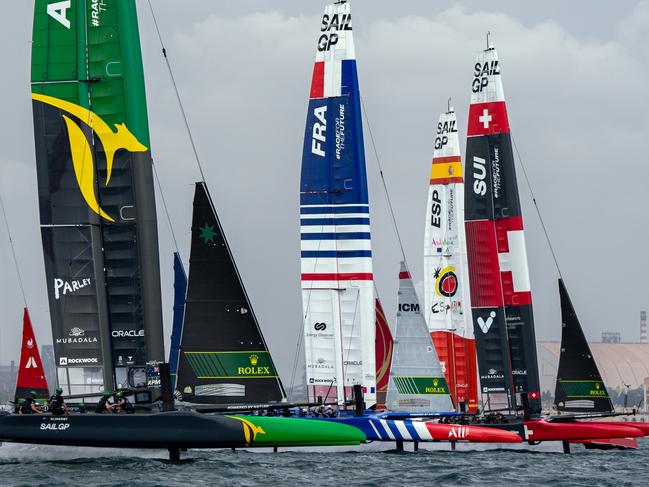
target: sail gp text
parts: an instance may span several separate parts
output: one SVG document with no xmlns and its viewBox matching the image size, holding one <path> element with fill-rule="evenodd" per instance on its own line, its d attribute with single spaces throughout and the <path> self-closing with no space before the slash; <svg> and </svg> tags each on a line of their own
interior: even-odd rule
<svg viewBox="0 0 649 487">
<path fill-rule="evenodd" d="M 71 424 L 69 423 L 41 423 L 40 426 L 40 430 L 49 430 L 64 431 L 70 428 Z"/>
</svg>

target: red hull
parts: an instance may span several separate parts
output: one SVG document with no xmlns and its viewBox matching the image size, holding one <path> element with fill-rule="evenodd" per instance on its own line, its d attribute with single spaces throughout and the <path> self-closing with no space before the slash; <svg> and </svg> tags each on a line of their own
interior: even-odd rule
<svg viewBox="0 0 649 487">
<path fill-rule="evenodd" d="M 604 424 L 592 422 L 587 423 L 583 422 L 551 423 L 544 420 L 525 421 L 525 439 L 528 441 L 559 441 L 582 440 L 595 440 L 605 438 L 609 439 L 614 438 L 636 438 L 644 436 L 643 432 L 636 428 L 620 424 L 611 423 Z"/>
<path fill-rule="evenodd" d="M 638 449 L 637 439 L 633 438 L 616 438 L 614 439 L 581 440 L 576 440 L 569 442 L 575 444 L 583 444 L 588 449 L 602 449 L 606 450 L 611 449 Z"/>
<path fill-rule="evenodd" d="M 477 371 L 475 340 L 461 337 L 451 332 L 441 331 L 433 331 L 431 335 L 440 361 L 445 364 L 445 375 L 454 404 L 456 405 L 460 402 L 466 402 L 468 412 L 474 413 L 478 411 L 478 402 Z"/>
<path fill-rule="evenodd" d="M 433 441 L 466 441 L 476 443 L 521 443 L 522 439 L 514 432 L 495 428 L 476 426 L 455 425 L 426 422 L 426 427 L 431 436 Z"/>
<path fill-rule="evenodd" d="M 606 422 L 597 421 L 596 424 L 601 424 L 617 426 L 619 425 L 632 427 L 638 429 L 643 432 L 645 436 L 649 435 L 649 423 L 641 422 L 626 422 L 604 421 Z"/>
</svg>

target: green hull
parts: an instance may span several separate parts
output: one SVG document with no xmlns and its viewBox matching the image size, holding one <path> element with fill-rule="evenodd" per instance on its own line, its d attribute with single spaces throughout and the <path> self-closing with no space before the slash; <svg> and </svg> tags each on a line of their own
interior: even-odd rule
<svg viewBox="0 0 649 487">
<path fill-rule="evenodd" d="M 250 416 L 231 416 L 231 418 L 236 419 L 242 422 L 247 436 L 246 440 L 254 447 L 297 446 L 319 446 L 358 445 L 366 440 L 365 434 L 358 428 L 351 426 L 332 422 L 316 421 L 310 419 L 276 417 Z"/>
</svg>

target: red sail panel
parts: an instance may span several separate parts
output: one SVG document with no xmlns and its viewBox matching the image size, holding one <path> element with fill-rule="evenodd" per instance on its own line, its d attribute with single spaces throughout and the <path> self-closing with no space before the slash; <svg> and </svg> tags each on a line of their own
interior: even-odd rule
<svg viewBox="0 0 649 487">
<path fill-rule="evenodd" d="M 477 412 L 478 408 L 477 370 L 475 340 L 462 337 L 452 332 L 440 331 L 432 331 L 431 336 L 440 361 L 443 365 L 446 379 L 454 404 L 457 408 L 459 403 L 464 402 L 468 412 L 473 413 Z"/>
<path fill-rule="evenodd" d="M 23 318 L 23 327 L 21 353 L 18 372 L 15 396 L 16 400 L 26 397 L 31 391 L 35 391 L 38 399 L 49 398 L 49 390 L 44 370 L 30 318 L 28 310 L 25 306 Z"/>
<path fill-rule="evenodd" d="M 377 395 L 377 409 L 384 408 L 387 391 L 388 387 L 394 342 L 385 314 L 379 299 L 377 297 L 376 302 L 376 319 L 375 323 L 376 331 L 375 341 L 376 359 L 376 373 Z"/>
<path fill-rule="evenodd" d="M 500 307 L 504 306 L 496 238 L 495 222 L 491 220 L 478 220 L 465 222 L 471 297 L 472 307 Z"/>
</svg>

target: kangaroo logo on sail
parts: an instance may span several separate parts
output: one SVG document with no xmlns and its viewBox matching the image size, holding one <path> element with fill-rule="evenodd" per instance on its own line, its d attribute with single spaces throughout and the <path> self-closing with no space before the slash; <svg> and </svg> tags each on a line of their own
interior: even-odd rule
<svg viewBox="0 0 649 487">
<path fill-rule="evenodd" d="M 493 60 L 491 61 L 487 61 L 483 63 L 477 62 L 474 67 L 474 79 L 472 83 L 472 92 L 477 93 L 481 92 L 489 85 L 489 76 L 500 75 L 500 67 L 497 60 Z"/>
<path fill-rule="evenodd" d="M 331 16 L 325 13 L 323 16 L 321 28 L 322 33 L 318 41 L 317 49 L 321 52 L 329 50 L 338 43 L 339 37 L 337 31 L 352 31 L 351 20 L 351 14 L 335 14 Z"/>
<path fill-rule="evenodd" d="M 149 149 L 139 142 L 136 138 L 124 124 L 114 124 L 116 132 L 94 112 L 68 101 L 45 95 L 33 93 L 32 99 L 55 107 L 80 120 L 85 121 L 102 143 L 106 160 L 106 177 L 105 186 L 109 184 L 111 178 L 115 153 L 122 149 L 132 152 L 144 152 Z M 93 151 L 86 135 L 78 123 L 66 115 L 62 115 L 67 128 L 74 171 L 79 189 L 86 203 L 93 212 L 110 222 L 116 221 L 101 208 L 95 193 L 96 179 L 95 164 L 93 158 Z"/>
<path fill-rule="evenodd" d="M 476 195 L 483 196 L 486 194 L 487 187 L 485 179 L 486 179 L 486 160 L 483 158 L 477 156 L 473 156 L 473 175 L 474 179 L 473 186 L 473 190 Z"/>
<path fill-rule="evenodd" d="M 317 120 L 313 125 L 312 134 L 312 145 L 311 152 L 316 155 L 322 157 L 326 156 L 324 145 L 326 141 L 326 136 L 327 122 L 326 117 L 327 105 L 315 107 L 313 113 Z"/>
<path fill-rule="evenodd" d="M 58 278 L 54 278 L 54 287 L 55 299 L 59 300 L 61 296 L 66 294 L 73 293 L 90 285 L 91 285 L 91 278 L 85 278 L 68 282 L 62 279 Z"/>
</svg>

